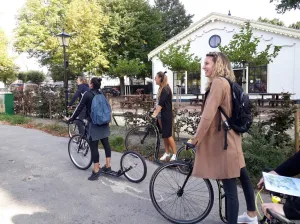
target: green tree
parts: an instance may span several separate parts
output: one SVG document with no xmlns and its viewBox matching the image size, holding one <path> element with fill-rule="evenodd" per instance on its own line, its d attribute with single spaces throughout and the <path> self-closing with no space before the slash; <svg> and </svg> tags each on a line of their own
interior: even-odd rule
<svg viewBox="0 0 300 224">
<path fill-rule="evenodd" d="M 18 79 L 23 81 L 24 84 L 27 80 L 27 76 L 26 72 L 19 72 L 17 75 L 17 77 Z"/>
<path fill-rule="evenodd" d="M 49 69 L 50 75 L 54 82 L 59 81 L 64 81 L 64 69 L 62 64 L 56 65 L 58 64 L 51 64 L 49 67 Z M 79 77 L 80 73 L 76 73 L 69 69 L 67 71 L 68 76 L 68 80 L 74 80 L 78 75 Z"/>
<path fill-rule="evenodd" d="M 257 48 L 260 42 L 260 39 L 256 37 L 253 37 L 253 30 L 248 21 L 241 29 L 239 33 L 234 34 L 232 39 L 228 45 L 223 46 L 219 45 L 220 51 L 227 55 L 231 62 L 240 63 L 242 64 L 244 68 L 249 64 L 252 64 L 258 66 L 262 65 L 266 65 L 273 61 L 273 60 L 278 54 L 282 46 L 275 46 L 271 50 L 272 44 L 267 45 L 263 51 L 259 52 L 258 53 Z M 244 72 L 243 77 L 245 77 L 245 69 L 242 71 Z"/>
<path fill-rule="evenodd" d="M 1 81 L 6 85 L 12 83 L 16 78 L 16 71 L 15 73 L 16 68 L 13 61 L 13 58 L 9 57 L 8 52 L 8 42 L 4 32 L 0 28 L 0 81 Z"/>
<path fill-rule="evenodd" d="M 178 0 L 155 0 L 155 6 L 162 14 L 163 23 L 162 24 L 162 28 L 161 32 L 163 32 L 164 36 L 164 41 L 166 41 L 170 39 L 182 31 L 190 26 L 192 22 L 192 19 L 194 15 L 187 14 L 183 4 Z"/>
<path fill-rule="evenodd" d="M 131 60 L 138 58 L 145 64 L 145 70 L 140 74 L 140 78 L 151 77 L 151 62 L 149 62 L 147 56 L 149 52 L 158 46 L 163 42 L 163 38 L 161 30 L 162 17 L 160 12 L 150 6 L 146 0 L 130 0 L 108 1 L 102 1 L 102 4 L 109 18 L 109 25 L 106 30 L 104 35 L 105 41 L 107 44 L 108 57 L 111 64 L 116 65 L 120 55 L 125 56 L 123 52 L 127 52 L 126 59 Z"/>
<path fill-rule="evenodd" d="M 256 65 L 266 65 L 271 62 L 278 54 L 282 46 L 275 46 L 271 50 L 272 45 L 271 44 L 267 45 L 263 51 L 259 52 L 258 53 L 257 48 L 260 42 L 259 38 L 253 36 L 253 30 L 248 21 L 241 29 L 239 33 L 234 34 L 232 39 L 228 45 L 223 46 L 219 45 L 220 51 L 226 54 L 229 58 L 231 62 L 243 63 L 244 65 L 250 63 Z M 272 53 L 269 53 L 270 49 Z"/>
<path fill-rule="evenodd" d="M 15 47 L 18 52 L 27 52 L 32 57 L 36 57 L 43 65 L 56 64 L 62 63 L 63 56 L 63 52 L 57 41 L 56 34 L 60 33 L 63 28 L 73 36 L 67 49 L 67 53 L 71 67 L 75 70 L 81 71 L 90 71 L 95 69 L 108 68 L 109 63 L 106 57 L 105 44 L 102 40 L 103 34 L 105 27 L 109 25 L 108 17 L 104 14 L 101 5 L 95 0 L 53 0 L 49 1 L 31 0 L 27 0 L 26 4 L 21 10 L 17 18 L 18 24 L 16 30 L 16 36 Z"/>
<path fill-rule="evenodd" d="M 124 94 L 125 91 L 124 86 L 124 77 L 127 76 L 125 77 L 137 78 L 142 72 L 145 68 L 145 66 L 143 62 L 138 59 L 129 59 L 125 57 L 120 57 L 117 62 L 116 65 L 111 67 L 109 71 L 110 78 L 111 77 L 119 77 L 120 79 L 120 86 L 121 94 Z"/>
<path fill-rule="evenodd" d="M 29 70 L 31 71 L 26 72 L 27 80 L 32 82 L 33 83 L 40 85 L 45 79 L 45 76 L 43 72 L 39 71 Z"/>
<path fill-rule="evenodd" d="M 162 61 L 163 65 L 167 67 L 172 71 L 181 73 L 186 71 L 190 72 L 199 71 L 200 69 L 200 58 L 191 53 L 189 53 L 190 47 L 190 41 L 188 44 L 184 45 L 180 45 L 176 46 L 173 44 L 170 46 L 169 51 L 164 51 L 159 54 L 159 59 Z"/>
<path fill-rule="evenodd" d="M 268 23 L 274 25 L 281 26 L 285 26 L 284 22 L 279 20 L 278 18 L 271 19 L 259 17 L 258 20 L 260 22 Z"/>
<path fill-rule="evenodd" d="M 276 5 L 276 9 L 277 13 L 281 13 L 283 14 L 287 11 L 289 11 L 293 9 L 296 10 L 296 9 L 300 9 L 300 0 L 270 0 L 271 4 L 273 2 L 277 2 Z"/>
<path fill-rule="evenodd" d="M 299 21 L 295 23 L 294 23 L 289 26 L 289 28 L 298 29 L 300 29 L 300 21 Z"/>
</svg>

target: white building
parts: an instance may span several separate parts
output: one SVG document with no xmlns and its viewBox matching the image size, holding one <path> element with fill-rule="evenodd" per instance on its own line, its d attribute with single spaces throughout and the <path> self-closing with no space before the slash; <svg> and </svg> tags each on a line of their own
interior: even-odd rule
<svg viewBox="0 0 300 224">
<path fill-rule="evenodd" d="M 242 25 L 249 21 L 253 30 L 253 36 L 260 38 L 260 43 L 258 47 L 258 52 L 263 51 L 268 44 L 283 46 L 277 57 L 268 65 L 257 67 L 250 67 L 246 68 L 246 77 L 242 76 L 243 72 L 243 68 L 234 68 L 237 82 L 241 83 L 245 81 L 244 87 L 247 93 L 279 93 L 283 92 L 296 93 L 291 97 L 294 99 L 300 99 L 300 30 L 292 29 L 231 16 L 215 13 L 211 13 L 174 37 L 149 53 L 148 58 L 152 61 L 153 79 L 158 71 L 168 71 L 167 75 L 169 80 L 169 83 L 175 94 L 177 91 L 176 85 L 181 84 L 181 89 L 182 99 L 189 99 L 195 91 L 200 89 L 201 93 L 205 92 L 206 77 L 199 67 L 199 73 L 193 74 L 186 74 L 181 80 L 177 80 L 176 75 L 164 67 L 157 55 L 162 51 L 167 51 L 171 44 L 181 45 L 191 41 L 191 45 L 190 52 L 201 58 L 201 68 L 203 65 L 206 53 L 213 51 L 218 51 L 217 45 L 220 43 L 223 46 L 228 44 L 232 38 L 234 34 L 239 32 Z M 154 83 L 154 94 L 156 94 L 158 88 Z"/>
</svg>

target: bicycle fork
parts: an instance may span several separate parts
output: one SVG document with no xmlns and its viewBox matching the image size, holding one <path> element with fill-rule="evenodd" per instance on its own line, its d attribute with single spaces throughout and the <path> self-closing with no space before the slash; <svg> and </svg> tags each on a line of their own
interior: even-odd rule
<svg viewBox="0 0 300 224">
<path fill-rule="evenodd" d="M 217 182 L 219 193 L 219 215 L 221 220 L 225 223 L 227 223 L 227 200 L 225 192 L 224 193 L 221 191 L 224 191 L 224 188 L 220 181 L 220 180 L 215 181 Z M 225 199 L 225 216 L 223 216 L 222 211 L 222 209 L 223 205 L 222 200 Z"/>
</svg>

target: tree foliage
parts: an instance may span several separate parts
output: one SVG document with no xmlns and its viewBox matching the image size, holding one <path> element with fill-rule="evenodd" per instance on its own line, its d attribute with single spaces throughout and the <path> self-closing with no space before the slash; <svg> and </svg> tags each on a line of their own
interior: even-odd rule
<svg viewBox="0 0 300 224">
<path fill-rule="evenodd" d="M 109 21 L 107 16 L 103 12 L 102 8 L 96 0 L 54 0 L 50 1 L 28 0 L 25 5 L 21 10 L 18 16 L 18 24 L 16 30 L 16 36 L 15 47 L 18 52 L 27 52 L 32 57 L 36 57 L 43 65 L 58 64 L 62 62 L 63 58 L 63 50 L 58 44 L 56 36 L 64 27 L 66 32 L 73 36 L 67 49 L 67 53 L 70 62 L 70 66 L 79 71 L 89 71 L 101 68 L 108 68 L 109 63 L 106 57 L 105 45 L 102 41 L 102 35 Z"/>
<path fill-rule="evenodd" d="M 166 41 L 170 39 L 182 31 L 190 26 L 192 22 L 192 19 L 194 15 L 187 14 L 183 4 L 178 0 L 155 0 L 155 6 L 162 14 L 162 27 L 161 32 L 163 32 L 164 37 L 164 41 Z"/>
<path fill-rule="evenodd" d="M 151 65 L 147 57 L 148 53 L 163 42 L 163 37 L 161 31 L 161 20 L 162 22 L 161 14 L 150 6 L 146 0 L 120 0 L 118 1 L 103 1 L 103 6 L 109 18 L 109 25 L 105 32 L 105 38 L 107 46 L 108 57 L 111 64 L 115 65 L 119 59 L 120 56 L 126 56 L 130 61 L 138 58 L 145 63 L 146 68 L 144 72 L 144 77 L 148 77 L 151 76 Z"/>
<path fill-rule="evenodd" d="M 284 22 L 280 20 L 277 18 L 271 19 L 259 17 L 258 20 L 260 22 L 268 23 L 274 25 L 281 26 L 285 26 Z"/>
<path fill-rule="evenodd" d="M 234 34 L 232 39 L 228 45 L 223 46 L 219 45 L 220 51 L 226 54 L 229 58 L 231 62 L 243 63 L 250 63 L 256 65 L 265 65 L 273 61 L 273 60 L 278 54 L 282 46 L 273 46 L 273 49 L 271 49 L 272 45 L 267 45 L 263 51 L 259 52 L 258 53 L 257 48 L 260 42 L 259 38 L 253 36 L 253 30 L 248 21 L 241 29 L 239 33 Z"/>
<path fill-rule="evenodd" d="M 39 71 L 31 70 L 27 72 L 26 73 L 27 81 L 31 81 L 33 83 L 40 85 L 45 79 L 46 78 L 43 72 Z"/>
<path fill-rule="evenodd" d="M 300 0 L 270 0 L 271 4 L 272 2 L 276 2 L 276 9 L 277 13 L 281 13 L 283 14 L 287 11 L 289 11 L 293 9 L 296 10 L 296 9 L 300 9 Z"/>
<path fill-rule="evenodd" d="M 295 23 L 294 23 L 289 26 L 289 28 L 298 29 L 300 30 L 300 21 L 299 21 Z"/>
<path fill-rule="evenodd" d="M 4 31 L 0 29 L 0 81 L 2 81 L 5 85 L 8 84 L 12 83 L 14 80 L 15 82 L 16 74 L 15 72 L 16 68 L 14 64 L 13 58 L 8 55 L 8 42 L 6 37 Z"/>
<path fill-rule="evenodd" d="M 175 46 L 174 44 L 171 45 L 168 52 L 164 51 L 159 54 L 159 58 L 162 62 L 164 66 L 168 67 L 171 71 L 182 72 L 186 71 L 191 72 L 200 70 L 200 58 L 191 53 L 189 53 L 190 47 L 190 41 L 188 44 Z"/>
</svg>

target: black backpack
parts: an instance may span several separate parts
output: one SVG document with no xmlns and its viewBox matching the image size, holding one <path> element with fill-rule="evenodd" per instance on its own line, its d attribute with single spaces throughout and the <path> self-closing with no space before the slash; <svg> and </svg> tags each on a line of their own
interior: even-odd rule
<svg viewBox="0 0 300 224">
<path fill-rule="evenodd" d="M 252 124 L 253 120 L 251 112 L 251 108 L 249 96 L 248 95 L 244 93 L 243 89 L 239 84 L 228 79 L 224 77 L 229 83 L 231 88 L 232 100 L 232 116 L 230 117 L 225 113 L 223 109 L 219 106 L 219 111 L 223 114 L 226 119 L 223 123 L 224 130 L 225 130 L 224 134 L 225 140 L 224 149 L 227 149 L 228 144 L 227 141 L 227 132 L 232 129 L 233 130 L 237 133 L 240 134 L 247 132 L 250 128 Z M 220 122 L 219 129 L 220 131 L 221 123 L 221 113 L 220 115 Z M 206 97 L 208 94 L 207 92 Z"/>
</svg>

